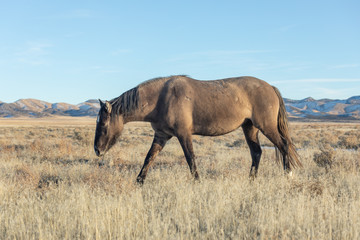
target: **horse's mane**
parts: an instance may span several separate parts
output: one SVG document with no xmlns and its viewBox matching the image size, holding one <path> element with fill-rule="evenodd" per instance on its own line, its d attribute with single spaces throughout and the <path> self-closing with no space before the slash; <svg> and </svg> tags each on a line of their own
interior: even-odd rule
<svg viewBox="0 0 360 240">
<path fill-rule="evenodd" d="M 139 101 L 139 94 L 138 87 L 135 87 L 125 92 L 121 95 L 118 97 L 111 100 L 110 101 L 110 102 L 112 106 L 112 113 L 117 115 L 121 114 L 125 116 L 130 114 L 134 112 L 138 107 Z"/>
<path fill-rule="evenodd" d="M 144 82 L 138 85 L 138 86 L 127 91 L 118 97 L 111 100 L 110 101 L 110 102 L 112 106 L 112 114 L 116 114 L 117 115 L 121 114 L 125 116 L 132 114 L 137 108 L 138 110 L 139 102 L 139 88 L 145 87 L 153 84 L 155 85 L 159 84 L 163 84 L 163 82 L 171 78 L 176 77 L 188 77 L 185 75 L 177 75 L 179 76 L 160 77 L 151 79 Z"/>
</svg>

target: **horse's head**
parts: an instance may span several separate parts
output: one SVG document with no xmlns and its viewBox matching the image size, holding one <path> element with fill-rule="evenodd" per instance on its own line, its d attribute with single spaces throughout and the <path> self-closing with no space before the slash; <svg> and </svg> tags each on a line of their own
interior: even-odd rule
<svg viewBox="0 0 360 240">
<path fill-rule="evenodd" d="M 111 103 L 107 101 L 103 102 L 100 100 L 100 109 L 98 114 L 96 128 L 94 144 L 94 149 L 97 156 L 100 156 L 107 152 L 116 142 L 117 138 L 120 136 L 123 129 L 123 119 L 121 115 L 116 114 L 112 114 L 112 107 Z"/>
</svg>

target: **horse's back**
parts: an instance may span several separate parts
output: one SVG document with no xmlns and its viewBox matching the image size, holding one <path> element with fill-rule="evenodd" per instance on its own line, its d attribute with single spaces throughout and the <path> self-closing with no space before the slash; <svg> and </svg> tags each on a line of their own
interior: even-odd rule
<svg viewBox="0 0 360 240">
<path fill-rule="evenodd" d="M 162 97 L 162 113 L 165 120 L 170 126 L 180 126 L 191 129 L 194 134 L 207 135 L 221 135 L 232 131 L 238 128 L 247 119 L 261 119 L 264 113 L 269 112 L 267 108 L 269 106 L 277 108 L 277 103 L 275 98 L 276 94 L 270 85 L 259 79 L 251 77 L 246 77 L 232 78 L 209 81 L 201 81 L 182 76 L 175 76 L 167 81 L 164 85 Z"/>
<path fill-rule="evenodd" d="M 277 107 L 278 103 L 278 98 L 272 86 L 263 80 L 253 77 L 238 77 L 236 78 L 231 78 L 209 81 L 201 81 L 192 79 L 188 79 L 187 81 L 194 94 L 194 104 L 198 105 L 201 108 L 208 108 L 210 105 L 210 109 L 220 109 L 225 112 L 227 111 L 236 113 L 240 110 L 244 116 L 249 117 L 253 114 L 254 110 L 266 107 Z"/>
</svg>

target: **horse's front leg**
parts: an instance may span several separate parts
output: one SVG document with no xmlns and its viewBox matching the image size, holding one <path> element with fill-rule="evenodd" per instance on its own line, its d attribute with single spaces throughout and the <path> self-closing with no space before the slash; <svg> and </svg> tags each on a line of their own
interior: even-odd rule
<svg viewBox="0 0 360 240">
<path fill-rule="evenodd" d="M 142 185 L 143 184 L 150 166 L 150 165 L 153 161 L 159 152 L 162 150 L 166 143 L 171 137 L 172 136 L 165 136 L 161 135 L 161 136 L 156 133 L 155 134 L 152 145 L 146 156 L 143 166 L 136 180 L 137 180 L 138 183 Z"/>
</svg>

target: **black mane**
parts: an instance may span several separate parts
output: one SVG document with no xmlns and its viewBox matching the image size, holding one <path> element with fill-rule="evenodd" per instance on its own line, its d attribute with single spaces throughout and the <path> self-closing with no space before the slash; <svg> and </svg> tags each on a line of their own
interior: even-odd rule
<svg viewBox="0 0 360 240">
<path fill-rule="evenodd" d="M 151 79 L 146 81 L 142 83 L 136 87 L 131 89 L 124 93 L 120 96 L 111 100 L 110 101 L 110 102 L 112 106 L 112 113 L 117 115 L 121 114 L 125 116 L 131 115 L 137 108 L 138 110 L 139 102 L 139 88 L 145 87 L 150 85 L 153 84 L 161 84 L 165 81 L 171 78 L 176 77 L 188 77 L 185 75 L 176 75 L 178 76 L 160 77 Z"/>
<path fill-rule="evenodd" d="M 117 115 L 121 114 L 125 116 L 130 114 L 134 112 L 138 107 L 139 101 L 139 94 L 138 87 L 134 87 L 136 88 L 131 89 L 124 93 L 120 96 L 111 100 L 110 101 L 110 102 L 112 106 L 112 113 Z"/>
</svg>

